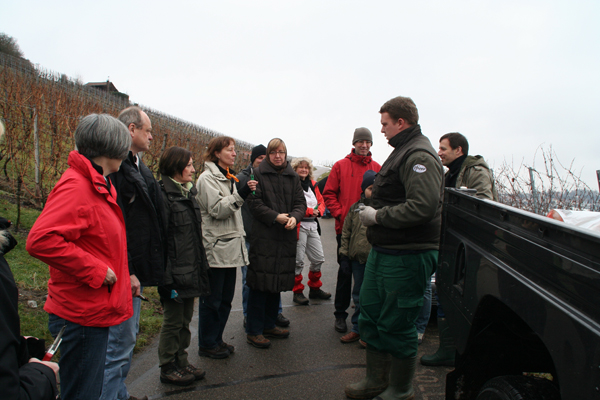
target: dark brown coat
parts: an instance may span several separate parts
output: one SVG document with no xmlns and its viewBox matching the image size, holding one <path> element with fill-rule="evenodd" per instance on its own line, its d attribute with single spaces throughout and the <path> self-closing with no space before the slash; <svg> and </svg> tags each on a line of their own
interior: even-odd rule
<svg viewBox="0 0 600 400">
<path fill-rule="evenodd" d="M 266 292 L 275 293 L 292 290 L 295 277 L 295 263 L 297 239 L 297 229 L 286 230 L 282 224 L 275 222 L 277 215 L 281 213 L 290 215 L 300 222 L 306 211 L 306 200 L 301 186 L 299 177 L 289 164 L 280 172 L 276 171 L 266 160 L 255 171 L 255 178 L 258 182 L 255 194 L 251 194 L 247 200 L 252 215 L 254 219 L 250 239 L 250 263 L 248 270 L 246 283 L 252 289 Z"/>
</svg>

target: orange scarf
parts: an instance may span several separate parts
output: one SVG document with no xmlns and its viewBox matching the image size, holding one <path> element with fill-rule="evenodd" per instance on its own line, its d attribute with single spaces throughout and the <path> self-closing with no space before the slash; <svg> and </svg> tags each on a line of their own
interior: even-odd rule
<svg viewBox="0 0 600 400">
<path fill-rule="evenodd" d="M 237 182 L 239 182 L 239 179 L 234 175 L 233 175 L 229 172 L 229 168 L 226 169 L 227 173 L 226 178 L 228 179 L 232 179 L 232 178 Z"/>
</svg>

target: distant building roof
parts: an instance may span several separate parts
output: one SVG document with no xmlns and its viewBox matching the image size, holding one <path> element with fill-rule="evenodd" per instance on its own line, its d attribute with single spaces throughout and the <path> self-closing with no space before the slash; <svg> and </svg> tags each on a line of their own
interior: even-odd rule
<svg viewBox="0 0 600 400">
<path fill-rule="evenodd" d="M 127 94 L 119 92 L 118 90 L 113 83 L 108 80 L 104 82 L 90 82 L 85 84 L 85 86 L 96 88 L 96 89 L 106 91 L 110 93 L 116 94 L 127 99 L 128 101 L 129 97 Z"/>
</svg>

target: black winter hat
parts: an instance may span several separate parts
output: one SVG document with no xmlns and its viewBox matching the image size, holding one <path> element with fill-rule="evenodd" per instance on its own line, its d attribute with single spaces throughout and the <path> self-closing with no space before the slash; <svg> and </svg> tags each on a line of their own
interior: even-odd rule
<svg viewBox="0 0 600 400">
<path fill-rule="evenodd" d="M 361 185 L 361 189 L 363 193 L 364 192 L 366 188 L 374 184 L 375 178 L 377 174 L 375 171 L 371 170 L 366 170 L 363 176 L 363 180 Z"/>
<path fill-rule="evenodd" d="M 372 132 L 371 134 L 370 130 L 364 127 L 359 128 L 355 129 L 352 144 L 354 145 L 357 141 L 366 140 L 372 143 L 373 143 Z"/>
<path fill-rule="evenodd" d="M 254 147 L 253 148 L 251 154 L 251 164 L 253 164 L 256 158 L 257 158 L 262 155 L 266 155 L 266 148 L 264 145 L 260 144 Z"/>
</svg>

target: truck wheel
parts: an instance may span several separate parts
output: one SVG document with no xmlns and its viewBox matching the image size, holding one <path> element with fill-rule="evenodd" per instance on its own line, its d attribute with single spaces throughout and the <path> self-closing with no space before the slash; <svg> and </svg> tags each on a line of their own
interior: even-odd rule
<svg viewBox="0 0 600 400">
<path fill-rule="evenodd" d="M 524 376 L 500 376 L 491 379 L 484 384 L 477 397 L 476 400 L 560 400 L 560 394 L 557 387 L 549 380 L 540 378 Z"/>
</svg>

